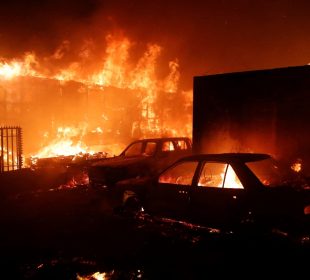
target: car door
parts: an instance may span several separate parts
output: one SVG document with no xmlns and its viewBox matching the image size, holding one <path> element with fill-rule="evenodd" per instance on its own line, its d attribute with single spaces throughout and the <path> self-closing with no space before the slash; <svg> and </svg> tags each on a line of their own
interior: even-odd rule
<svg viewBox="0 0 310 280">
<path fill-rule="evenodd" d="M 245 191 L 239 179 L 231 166 L 227 163 L 215 162 L 204 162 L 201 166 L 201 172 L 192 190 L 190 197 L 189 215 L 192 222 L 202 224 L 208 226 L 217 226 L 215 227 L 229 226 L 240 220 L 245 211 Z"/>
<path fill-rule="evenodd" d="M 196 169 L 198 165 L 198 161 L 185 161 L 183 162 L 179 162 L 175 164 L 169 168 L 160 175 L 156 184 L 153 188 L 150 195 L 148 202 L 148 211 L 153 214 L 158 216 L 184 220 L 188 218 L 189 195 L 193 180 Z"/>
</svg>

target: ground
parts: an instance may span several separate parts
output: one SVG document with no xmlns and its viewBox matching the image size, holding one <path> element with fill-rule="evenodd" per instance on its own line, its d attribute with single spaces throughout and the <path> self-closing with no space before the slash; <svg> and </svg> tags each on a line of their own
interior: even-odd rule
<svg viewBox="0 0 310 280">
<path fill-rule="evenodd" d="M 237 234 L 199 227 L 167 220 L 157 220 L 144 213 L 134 219 L 117 215 L 109 211 L 108 203 L 102 193 L 84 186 L 70 189 L 48 188 L 49 184 L 55 184 L 55 179 L 43 180 L 41 175 L 31 173 L 32 178 L 26 180 L 16 173 L 9 181 L 0 179 L 2 192 L 0 208 L 0 220 L 1 228 L 0 235 L 1 269 L 2 275 L 10 275 L 8 279 L 91 279 L 93 273 L 106 273 L 104 279 L 197 279 L 207 278 L 212 272 L 219 276 L 229 274 L 240 276 L 249 272 L 255 275 L 268 275 L 270 271 L 277 274 L 294 272 L 296 278 L 305 272 L 310 259 L 309 247 L 296 242 L 278 232 L 262 235 L 253 233 Z M 45 187 L 40 188 L 40 180 Z"/>
</svg>

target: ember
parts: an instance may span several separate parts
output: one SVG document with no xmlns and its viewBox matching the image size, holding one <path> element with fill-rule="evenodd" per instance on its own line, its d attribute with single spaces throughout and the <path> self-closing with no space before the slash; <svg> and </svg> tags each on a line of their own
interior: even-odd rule
<svg viewBox="0 0 310 280">
<path fill-rule="evenodd" d="M 291 165 L 291 169 L 297 173 L 301 172 L 302 168 L 302 161 L 303 160 L 299 159 Z"/>
<path fill-rule="evenodd" d="M 93 273 L 93 274 L 89 276 L 85 276 L 83 277 L 78 275 L 77 278 L 77 280 L 106 280 L 111 279 L 108 275 L 107 273 L 103 272 L 104 273 L 97 272 Z"/>
</svg>

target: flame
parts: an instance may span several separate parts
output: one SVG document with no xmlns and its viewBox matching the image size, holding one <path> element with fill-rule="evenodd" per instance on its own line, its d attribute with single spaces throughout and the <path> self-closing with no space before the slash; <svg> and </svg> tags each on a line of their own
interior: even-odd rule
<svg viewBox="0 0 310 280">
<path fill-rule="evenodd" d="M 70 140 L 60 140 L 55 143 L 53 142 L 47 146 L 45 147 L 36 154 L 36 157 L 40 157 L 38 158 L 45 157 L 60 156 L 60 155 L 64 156 L 73 155 L 80 153 L 86 153 L 87 151 L 87 147 L 83 147 L 83 144 L 79 142 L 79 143 L 75 144 Z"/>
<path fill-rule="evenodd" d="M 1 159 L 5 165 L 8 165 L 14 169 L 17 169 L 18 165 L 18 160 L 16 156 L 12 157 L 13 154 L 11 150 L 7 150 L 7 148 L 5 147 L 3 147 L 2 159 Z M 1 149 L 0 151 L 1 153 Z"/>
<path fill-rule="evenodd" d="M 38 62 L 34 53 L 26 53 L 23 60 L 14 60 L 10 62 L 0 62 L 0 78 L 7 79 L 11 79 L 20 76 L 22 76 L 43 77 L 43 76 L 36 72 L 35 68 L 38 64 Z"/>
<path fill-rule="evenodd" d="M 72 80 L 92 85 L 111 86 L 119 88 L 158 90 L 176 91 L 179 78 L 178 62 L 177 60 L 169 62 L 170 72 L 161 85 L 157 82 L 157 78 L 155 74 L 156 64 L 162 49 L 158 44 L 149 44 L 145 52 L 134 67 L 129 60 L 129 51 L 133 44 L 125 37 L 118 38 L 109 34 L 106 38 L 107 46 L 101 69 L 84 75 L 83 69 L 90 61 L 86 60 L 90 57 L 91 49 L 88 48 L 89 43 L 83 46 L 79 56 L 83 60 L 70 62 L 67 67 L 58 69 L 54 74 L 45 70 L 52 67 L 46 62 L 58 61 L 64 58 L 65 54 L 70 49 L 70 41 L 64 41 L 51 57 L 42 59 L 40 63 L 34 52 L 26 52 L 23 58 L 5 62 L 4 58 L 0 64 L 0 77 L 8 79 L 20 76 L 29 76 L 55 79 L 62 81 L 68 81 Z M 43 63 L 46 64 L 44 69 Z"/>
<path fill-rule="evenodd" d="M 98 73 L 93 75 L 90 81 L 95 84 L 107 86 L 114 86 L 120 88 L 124 88 L 128 87 L 128 82 L 126 81 L 127 67 L 127 62 L 129 55 L 129 51 L 130 43 L 127 38 L 117 39 L 113 38 L 113 36 L 109 35 L 106 38 L 108 45 L 106 51 L 107 56 L 104 62 L 103 67 Z"/>
<path fill-rule="evenodd" d="M 219 167 L 223 167 L 218 170 L 215 170 L 212 172 L 207 171 L 205 175 L 203 170 L 203 174 L 200 177 L 198 184 L 199 186 L 208 187 L 226 188 L 233 189 L 243 189 L 243 187 L 240 181 L 235 172 L 231 166 L 231 165 L 224 164 L 220 164 Z"/>
<path fill-rule="evenodd" d="M 87 81 L 85 81 L 77 78 L 77 77 L 80 65 L 77 63 L 71 63 L 68 68 L 60 70 L 60 72 L 56 74 L 53 78 L 57 80 L 62 81 L 78 80 L 84 83 Z"/>
<path fill-rule="evenodd" d="M 77 280 L 95 280 L 93 279 L 100 280 L 105 280 L 110 278 L 106 276 L 108 276 L 107 273 L 103 272 L 104 273 L 96 272 L 92 274 L 93 275 L 83 277 L 78 275 L 77 276 Z"/>
<path fill-rule="evenodd" d="M 84 135 L 83 129 L 72 127 L 58 127 L 57 132 L 56 138 L 52 140 L 49 144 L 45 146 L 35 155 L 32 156 L 40 158 L 45 157 L 62 156 L 75 155 L 81 153 L 92 153 L 88 149 L 86 145 L 79 139 L 75 144 L 72 139 L 72 138 L 77 136 L 80 137 Z M 47 138 L 49 134 L 45 132 L 44 134 Z"/>
<path fill-rule="evenodd" d="M 226 172 L 225 183 L 224 187 L 227 183 L 229 187 L 230 188 L 239 189 L 243 189 L 243 187 L 239 179 L 231 166 L 229 165 L 227 170 Z M 225 170 L 222 174 L 222 178 L 224 178 L 225 174 Z"/>
<path fill-rule="evenodd" d="M 164 83 L 164 90 L 169 93 L 177 92 L 178 88 L 178 85 L 180 77 L 179 67 L 178 60 L 174 60 L 176 61 L 170 61 L 169 64 L 170 72 L 166 79 Z"/>
<path fill-rule="evenodd" d="M 9 64 L 5 63 L 0 63 L 0 76 L 1 76 L 5 79 L 10 79 L 16 76 L 22 75 L 21 74 L 22 67 L 21 64 L 18 62 L 13 62 Z"/>
<path fill-rule="evenodd" d="M 112 271 L 100 273 L 101 272 L 95 272 L 95 273 L 83 276 L 80 276 L 78 273 L 77 276 L 77 280 L 104 280 L 115 279 L 115 272 L 113 269 Z M 134 276 L 129 278 L 140 279 L 141 279 L 143 275 L 143 271 L 142 271 L 139 269 L 135 271 L 134 272 Z M 130 272 L 130 275 L 133 274 L 133 273 Z"/>
<path fill-rule="evenodd" d="M 70 42 L 68 40 L 64 40 L 61 44 L 56 50 L 52 56 L 53 59 L 58 60 L 62 59 L 67 51 L 69 50 L 70 46 Z"/>
<path fill-rule="evenodd" d="M 113 87 L 121 89 L 135 90 L 140 99 L 139 110 L 141 110 L 141 117 L 137 126 L 141 131 L 141 137 L 166 136 L 191 136 L 191 117 L 187 118 L 186 123 L 181 120 L 180 125 L 175 126 L 174 121 L 163 123 L 157 103 L 159 94 L 164 92 L 172 96 L 174 94 L 173 98 L 180 98 L 177 96 L 180 77 L 178 58 L 168 62 L 168 74 L 160 80 L 157 75 L 158 61 L 163 49 L 162 47 L 154 43 L 147 44 L 141 55 L 134 59 L 129 55 L 136 52 L 136 44 L 124 36 L 107 35 L 105 39 L 106 47 L 102 53 L 102 56 L 94 55 L 94 44 L 92 40 L 85 41 L 77 52 L 79 60 L 73 61 L 69 53 L 73 48 L 70 41 L 65 39 L 50 57 L 38 58 L 34 52 L 26 52 L 23 58 L 10 60 L 0 59 L 0 79 L 6 80 L 25 76 L 59 80 L 62 84 L 68 81 L 80 82 L 90 87 Z M 50 157 L 60 155 L 68 155 L 80 153 L 91 152 L 83 141 L 73 141 L 71 137 L 65 135 L 52 137 L 45 132 L 41 133 L 46 135 L 42 138 L 45 146 L 35 155 L 39 157 Z M 102 112 L 102 116 L 108 123 L 109 119 L 105 117 L 106 112 Z M 106 128 L 100 128 L 100 130 L 96 129 L 97 133 L 103 132 Z M 180 97 L 184 99 L 184 93 L 180 92 Z M 79 136 L 83 136 L 82 131 Z M 59 126 L 64 124 L 55 124 Z"/>
<path fill-rule="evenodd" d="M 295 172 L 298 173 L 302 170 L 302 163 L 299 161 L 295 162 L 291 165 L 291 169 Z"/>
<path fill-rule="evenodd" d="M 149 45 L 147 50 L 138 62 L 138 63 L 132 74 L 132 80 L 129 86 L 129 88 L 133 88 L 131 89 L 138 88 L 147 89 L 149 93 L 151 93 L 150 97 L 154 97 L 153 93 L 156 88 L 156 81 L 157 81 L 155 73 L 156 65 L 156 63 L 161 51 L 161 47 L 155 44 L 153 45 Z"/>
<path fill-rule="evenodd" d="M 103 131 L 102 128 L 98 127 L 97 127 L 93 130 L 92 131 L 92 132 L 99 133 L 101 133 L 102 135 Z"/>
<path fill-rule="evenodd" d="M 50 136 L 48 132 L 43 132 L 43 137 L 45 138 L 45 142 L 42 148 L 35 154 L 30 155 L 31 161 L 35 164 L 36 158 L 44 158 L 62 156 L 75 156 L 74 160 L 80 157 L 103 157 L 119 155 L 125 147 L 123 144 L 110 144 L 94 146 L 89 147 L 83 140 L 84 135 L 87 133 L 87 127 L 82 125 L 79 127 L 58 127 L 56 136 L 54 138 Z M 98 127 L 90 132 L 101 134 L 103 133 L 102 128 Z"/>
</svg>

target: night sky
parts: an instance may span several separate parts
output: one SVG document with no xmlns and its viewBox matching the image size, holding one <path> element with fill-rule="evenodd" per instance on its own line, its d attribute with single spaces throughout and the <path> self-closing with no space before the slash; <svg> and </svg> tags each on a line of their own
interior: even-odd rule
<svg viewBox="0 0 310 280">
<path fill-rule="evenodd" d="M 208 74 L 299 65 L 304 65 L 310 63 L 310 1 L 304 0 L 229 0 L 179 1 L 157 0 L 150 1 L 126 0 L 45 0 L 40 1 L 28 0 L 10 0 L 5 3 L 1 2 L 0 15 L 0 57 L 9 58 L 20 56 L 27 51 L 34 51 L 39 54 L 44 55 L 51 53 L 60 45 L 63 40 L 69 40 L 77 44 L 86 38 L 103 43 L 106 33 L 121 32 L 127 37 L 141 44 L 156 43 L 163 47 L 162 60 L 179 59 L 182 82 L 184 88 L 191 88 L 193 76 Z"/>
</svg>

